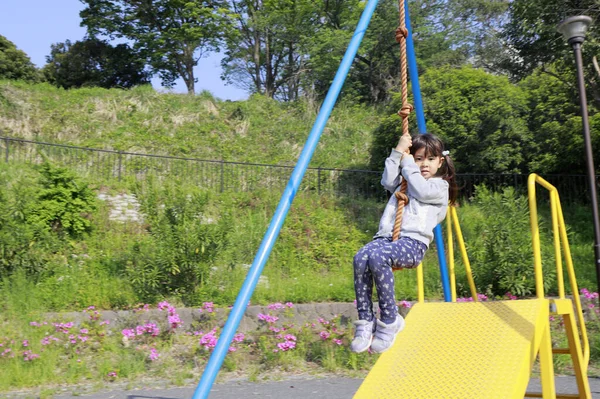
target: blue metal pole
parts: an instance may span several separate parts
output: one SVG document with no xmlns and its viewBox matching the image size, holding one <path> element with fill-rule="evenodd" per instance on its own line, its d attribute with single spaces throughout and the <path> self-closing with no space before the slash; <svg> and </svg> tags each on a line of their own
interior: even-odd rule
<svg viewBox="0 0 600 399">
<path fill-rule="evenodd" d="M 420 88 L 417 64 L 410 22 L 408 0 L 405 0 L 406 24 L 408 32 L 406 42 L 407 46 L 407 57 L 410 81 L 412 86 L 412 91 L 414 100 L 414 104 L 419 132 L 423 134 L 427 132 L 422 99 Z M 440 270 L 440 275 L 444 293 L 444 300 L 451 303 L 451 294 L 448 271 L 446 261 L 442 230 L 440 224 L 434 228 L 434 234 L 437 251 Z"/>
<path fill-rule="evenodd" d="M 193 399 L 200 399 L 207 398 L 216 377 L 253 292 L 285 219 L 294 197 L 318 143 L 320 137 L 339 94 L 377 4 L 379 0 L 369 0 L 362 14 L 350 43 L 343 58 L 297 163 L 294 169 L 270 224 L 226 323 L 216 346 L 207 364 L 197 388 L 194 393 Z"/>
</svg>

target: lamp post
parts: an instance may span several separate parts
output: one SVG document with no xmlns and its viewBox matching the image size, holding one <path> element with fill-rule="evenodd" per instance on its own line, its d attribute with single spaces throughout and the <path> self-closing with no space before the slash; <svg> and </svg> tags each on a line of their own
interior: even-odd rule
<svg viewBox="0 0 600 399">
<path fill-rule="evenodd" d="M 598 291 L 600 294 L 600 226 L 597 199 L 596 181 L 589 124 L 587 107 L 587 103 L 583 69 L 583 65 L 581 48 L 586 36 L 587 30 L 592 21 L 591 17 L 582 15 L 570 17 L 561 22 L 557 28 L 574 51 L 577 70 L 578 87 L 580 102 L 587 167 L 592 205 L 592 213 L 593 217 L 595 241 L 594 246 L 595 260 L 595 264 L 598 286 Z"/>
</svg>

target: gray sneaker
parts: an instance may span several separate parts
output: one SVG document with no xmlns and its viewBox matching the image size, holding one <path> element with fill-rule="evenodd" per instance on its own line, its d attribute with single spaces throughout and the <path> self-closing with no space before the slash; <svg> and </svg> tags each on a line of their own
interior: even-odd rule
<svg viewBox="0 0 600 399">
<path fill-rule="evenodd" d="M 356 353 L 360 353 L 366 351 L 370 347 L 373 340 L 373 333 L 375 329 L 375 325 L 374 321 L 358 320 L 354 322 L 355 326 L 355 335 L 353 340 L 350 346 L 351 351 Z"/>
<path fill-rule="evenodd" d="M 377 327 L 374 339 L 371 346 L 371 350 L 376 353 L 382 353 L 386 351 L 392 347 L 395 341 L 397 334 L 404 329 L 405 325 L 405 321 L 403 317 L 398 314 L 395 321 L 390 324 L 386 324 L 377 319 Z"/>
</svg>

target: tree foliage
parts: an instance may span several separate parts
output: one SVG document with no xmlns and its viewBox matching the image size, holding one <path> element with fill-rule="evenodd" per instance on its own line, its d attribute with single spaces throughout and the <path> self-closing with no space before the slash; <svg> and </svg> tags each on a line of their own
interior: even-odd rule
<svg viewBox="0 0 600 399">
<path fill-rule="evenodd" d="M 231 3 L 237 17 L 237 29 L 241 33 L 228 39 L 226 56 L 222 63 L 226 81 L 253 93 L 261 93 L 286 100 L 292 100 L 304 95 L 318 99 L 324 98 L 338 68 L 364 7 L 364 3 L 359 1 L 338 1 L 312 2 L 305 0 L 236 0 Z M 451 64 L 464 64 L 469 58 L 492 66 L 491 55 L 496 52 L 498 27 L 506 9 L 505 2 L 472 1 L 419 0 L 410 4 L 418 59 L 422 68 Z M 389 100 L 389 92 L 398 87 L 399 47 L 395 40 L 395 30 L 400 22 L 397 0 L 382 0 L 376 9 L 345 84 L 343 94 L 364 102 L 375 103 Z"/>
<path fill-rule="evenodd" d="M 416 55 L 423 71 L 430 67 L 438 67 L 446 65 L 459 66 L 466 63 L 470 63 L 493 70 L 497 61 L 504 58 L 499 38 L 506 16 L 508 3 L 504 1 L 486 0 L 416 0 L 410 3 L 411 21 L 413 29 Z"/>
<path fill-rule="evenodd" d="M 493 173 L 522 172 L 526 167 L 525 150 L 532 140 L 525 118 L 528 112 L 525 94 L 520 88 L 513 85 L 504 77 L 495 76 L 478 69 L 466 66 L 458 69 L 448 67 L 438 68 L 431 68 L 423 75 L 421 86 L 424 102 L 428 131 L 441 137 L 450 151 L 459 172 L 484 173 Z M 396 143 L 400 134 L 399 130 L 400 118 L 394 114 L 378 129 L 373 148 L 371 165 L 378 168 Z M 394 109 L 399 109 L 399 102 L 394 102 Z"/>
<path fill-rule="evenodd" d="M 69 40 L 63 43 L 59 43 L 51 45 L 51 53 L 47 58 L 47 63 L 43 70 L 47 80 L 54 85 L 67 89 L 88 86 L 96 86 L 106 88 L 128 88 L 149 83 L 149 75 L 144 69 L 144 62 L 127 44 L 120 44 L 114 47 L 106 42 L 94 39 L 89 39 L 84 41 L 78 41 L 72 44 Z"/>
<path fill-rule="evenodd" d="M 187 303 L 191 302 L 196 291 L 205 284 L 209 276 L 211 263 L 226 245 L 226 237 L 232 222 L 225 217 L 215 223 L 204 217 L 208 200 L 207 195 L 199 190 L 190 193 L 173 184 L 165 184 L 161 189 L 155 188 L 148 190 L 148 194 L 141 197 L 142 209 L 146 217 L 149 235 L 140 239 L 126 256 L 126 272 L 134 288 L 144 300 L 149 301 L 170 295 L 180 296 Z"/>
<path fill-rule="evenodd" d="M 80 0 L 87 6 L 80 14 L 82 18 L 82 25 L 86 27 L 91 37 L 103 36 L 127 40 L 133 43 L 133 47 L 162 79 L 163 85 L 171 88 L 178 77 L 183 79 L 190 94 L 194 93 L 197 80 L 193 70 L 200 59 L 212 51 L 218 51 L 223 38 L 228 34 L 230 28 L 227 5 L 223 0 L 202 1 L 198 0 L 159 0 L 151 1 L 129 0 Z"/>
<path fill-rule="evenodd" d="M 76 238 L 92 230 L 92 223 L 89 216 L 96 208 L 96 198 L 94 192 L 69 169 L 55 166 L 46 161 L 40 168 L 40 185 L 41 189 L 37 194 L 37 201 L 28 214 L 27 220 L 31 225 L 39 224 L 44 226 L 61 236 Z"/>
<path fill-rule="evenodd" d="M 532 135 L 532 144 L 529 156 L 529 170 L 547 174 L 570 173 L 586 173 L 580 106 L 578 102 L 577 87 L 569 80 L 567 75 L 571 75 L 570 71 L 550 65 L 543 70 L 539 69 L 519 83 L 519 86 L 524 89 L 528 99 L 528 107 L 530 111 L 528 117 L 528 125 Z M 600 131 L 596 128 L 600 120 L 600 115 L 590 106 L 592 114 L 590 118 L 592 142 L 597 143 L 600 138 Z M 600 158 L 600 147 L 593 145 L 595 160 Z"/>
<path fill-rule="evenodd" d="M 516 53 L 511 62 L 509 72 L 519 78 L 529 75 L 538 67 L 551 64 L 557 60 L 573 59 L 571 47 L 567 45 L 565 41 L 557 31 L 557 27 L 564 18 L 574 15 L 585 14 L 595 17 L 600 13 L 600 5 L 595 0 L 516 0 L 511 3 L 509 10 L 510 18 L 504 28 L 503 35 L 507 40 Z M 588 32 L 588 37 L 586 41 L 586 48 L 592 54 L 598 52 L 598 36 L 600 32 L 592 23 Z"/>
<path fill-rule="evenodd" d="M 531 266 L 533 257 L 531 252 L 529 214 L 527 197 L 518 195 L 513 188 L 507 188 L 500 192 L 491 192 L 484 186 L 480 186 L 476 191 L 474 202 L 485 215 L 480 215 L 467 223 L 476 227 L 475 231 L 478 235 L 472 236 L 471 247 L 469 255 L 473 263 L 473 276 L 477 287 L 490 296 L 502 296 L 508 293 L 518 296 L 529 296 L 535 293 L 535 269 Z M 547 235 L 547 229 L 542 228 L 540 231 L 542 246 L 543 258 L 550 266 L 553 262 L 552 246 L 542 244 L 552 242 Z M 544 267 L 543 272 L 544 288 L 545 292 L 552 288 L 556 279 L 556 270 L 551 267 Z"/>
<path fill-rule="evenodd" d="M 26 53 L 16 48 L 15 44 L 0 34 L 0 78 L 15 80 L 38 81 L 40 77 L 38 71 Z"/>
<path fill-rule="evenodd" d="M 236 16 L 236 27 L 239 34 L 230 36 L 227 45 L 227 50 L 222 62 L 225 80 L 252 93 L 259 93 L 288 100 L 297 99 L 300 92 L 300 84 L 309 69 L 307 47 L 311 38 L 316 37 L 326 23 L 327 17 L 335 19 L 344 7 L 341 1 L 324 2 L 321 9 L 318 3 L 305 0 L 232 0 L 232 8 Z"/>
</svg>

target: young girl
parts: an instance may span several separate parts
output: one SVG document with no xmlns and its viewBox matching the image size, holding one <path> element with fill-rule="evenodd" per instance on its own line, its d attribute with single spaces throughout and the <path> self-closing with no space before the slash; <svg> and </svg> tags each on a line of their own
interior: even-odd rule
<svg viewBox="0 0 600 399">
<path fill-rule="evenodd" d="M 381 184 L 392 193 L 379 224 L 379 230 L 372 241 L 359 250 L 354 259 L 354 280 L 358 314 L 354 339 L 351 344 L 351 350 L 358 353 L 365 351 L 370 347 L 373 352 L 380 353 L 390 349 L 398 332 L 404 328 L 404 319 L 398 312 L 394 291 L 394 277 L 392 268 L 412 268 L 419 265 L 432 239 L 435 226 L 444 220 L 448 204 L 454 204 L 457 190 L 454 178 L 454 166 L 440 139 L 432 134 L 422 134 L 413 139 L 408 135 L 401 136 L 397 146 L 386 160 Z M 408 184 L 407 193 L 410 202 L 404 207 L 400 236 L 399 240 L 391 241 L 398 201 L 393 193 L 399 190 L 402 178 L 406 179 Z M 374 318 L 372 298 L 373 281 L 377 289 L 381 320 Z"/>
</svg>

